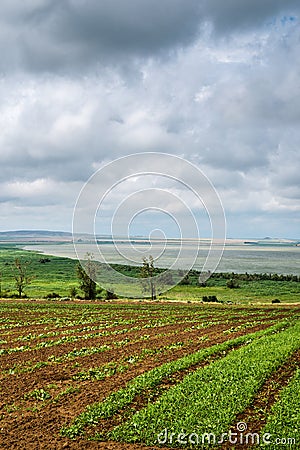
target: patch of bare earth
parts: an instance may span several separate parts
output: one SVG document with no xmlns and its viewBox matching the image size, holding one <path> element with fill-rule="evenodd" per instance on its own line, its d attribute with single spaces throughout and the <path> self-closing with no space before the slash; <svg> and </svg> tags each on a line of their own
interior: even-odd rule
<svg viewBox="0 0 300 450">
<path fill-rule="evenodd" d="M 270 324 L 261 324 L 246 330 L 228 334 L 223 333 L 237 323 L 233 321 L 232 323 L 195 331 L 193 338 L 205 336 L 210 338 L 200 343 L 192 341 L 190 345 L 165 354 L 159 354 L 154 357 L 148 358 L 122 374 L 116 374 L 101 381 L 86 381 L 80 383 L 80 392 L 64 397 L 57 403 L 50 402 L 38 411 L 29 411 L 23 408 L 4 415 L 0 425 L 1 430 L 0 441 L 3 449 L 62 449 L 66 448 L 73 449 L 87 449 L 91 448 L 112 449 L 144 449 L 149 447 L 106 442 L 102 443 L 89 442 L 85 438 L 74 441 L 61 437 L 59 433 L 62 426 L 70 423 L 77 415 L 81 413 L 88 404 L 101 401 L 111 393 L 125 386 L 128 381 L 142 373 L 169 361 L 176 359 L 202 348 L 210 346 L 244 334 L 267 328 Z M 72 365 L 74 361 L 60 366 L 46 367 L 36 373 L 21 374 L 4 380 L 5 384 L 2 391 L 10 402 L 14 397 L 17 401 L 24 392 L 28 392 L 38 386 L 44 386 L 48 383 L 53 383 L 70 380 L 75 371 Z M 80 369 L 94 367 L 115 359 L 122 358 L 126 355 L 130 355 L 134 351 L 142 348 L 142 343 L 145 348 L 150 348 L 150 342 L 139 343 L 116 350 L 110 353 L 106 352 L 86 359 Z M 158 341 L 151 341 L 152 348 L 167 345 L 173 342 L 191 338 L 191 333 L 185 333 L 180 325 L 176 334 L 171 337 L 164 338 L 160 337 Z M 81 358 L 81 362 L 87 358 Z"/>
<path fill-rule="evenodd" d="M 106 345 L 110 345 L 111 349 L 94 355 L 67 360 L 61 363 L 46 366 L 32 372 L 1 375 L 0 405 L 0 448 L 4 450 L 67 449 L 148 450 L 157 448 L 134 444 L 125 444 L 113 442 L 92 442 L 83 438 L 73 441 L 59 435 L 61 427 L 68 424 L 90 404 L 101 401 L 111 393 L 123 387 L 133 378 L 160 365 L 209 346 L 268 327 L 273 323 L 292 314 L 292 308 L 259 308 L 252 310 L 245 308 L 224 309 L 203 307 L 205 314 L 204 320 L 220 320 L 221 324 L 187 332 L 186 329 L 197 323 L 191 318 L 191 322 L 179 323 L 189 308 L 174 305 L 174 310 L 178 309 L 178 323 L 171 325 L 161 326 L 134 331 L 129 331 L 124 334 L 85 340 L 57 346 L 1 356 L 1 365 L 3 369 L 32 362 L 46 361 L 50 355 L 61 356 L 76 348 Z M 133 355 L 139 354 L 143 349 L 158 349 L 180 341 L 184 342 L 184 346 L 170 351 L 163 352 L 141 360 L 131 366 L 123 373 L 117 373 L 100 381 L 74 381 L 72 377 L 78 372 L 94 367 L 99 367 L 111 361 L 119 362 Z M 66 386 L 75 385 L 80 391 L 64 396 L 57 403 L 50 400 L 43 402 L 24 400 L 24 394 L 38 388 L 44 388 L 51 383 L 57 385 L 60 393 Z M 16 337 L 26 333 L 40 332 L 44 330 L 45 325 L 34 325 L 12 330 L 12 336 Z M 251 328 L 243 329 L 227 333 L 223 332 L 248 322 L 250 320 L 262 322 Z M 63 335 L 65 330 L 75 329 L 81 325 L 55 327 L 47 324 L 46 331 L 59 330 Z M 158 307 L 150 319 L 160 319 L 163 305 Z M 125 338 L 132 340 L 123 346 L 117 347 L 113 344 Z M 141 316 L 137 321 L 138 325 L 148 322 L 141 310 Z M 131 313 L 124 310 L 121 315 L 122 319 L 133 318 Z M 86 325 L 101 324 L 101 319 L 95 318 L 95 322 Z M 144 335 L 149 335 L 148 339 L 135 342 Z M 124 324 L 108 330 L 123 329 Z M 251 320 L 247 314 L 251 310 Z M 6 339 L 10 337 L 5 331 Z M 164 387 L 168 387 L 167 379 Z"/>
</svg>

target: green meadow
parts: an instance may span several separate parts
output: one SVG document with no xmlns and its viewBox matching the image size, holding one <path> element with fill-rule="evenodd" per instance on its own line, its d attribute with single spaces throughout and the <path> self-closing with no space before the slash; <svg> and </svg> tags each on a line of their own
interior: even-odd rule
<svg viewBox="0 0 300 450">
<path fill-rule="evenodd" d="M 165 301 L 175 301 L 200 302 L 205 297 L 215 296 L 218 302 L 239 304 L 264 303 L 270 303 L 276 299 L 283 303 L 300 303 L 300 286 L 299 277 L 295 276 L 288 280 L 284 277 L 274 276 L 270 279 L 265 279 L 261 276 L 250 279 L 241 275 L 215 273 L 206 283 L 204 287 L 199 285 L 197 272 L 192 271 L 187 280 L 159 296 L 158 300 Z M 51 293 L 55 293 L 62 297 L 69 296 L 71 288 L 76 288 L 80 294 L 78 281 L 76 273 L 76 268 L 78 261 L 69 258 L 50 256 L 36 252 L 23 250 L 14 244 L 0 244 L 0 251 L 1 297 L 12 297 L 17 295 L 12 267 L 17 257 L 23 263 L 29 263 L 28 268 L 29 276 L 33 278 L 30 283 L 24 290 L 27 298 L 44 298 Z M 140 268 L 127 266 L 113 265 L 116 269 L 127 275 L 135 277 L 139 276 Z M 228 284 L 230 279 L 234 280 L 235 288 L 229 288 Z M 98 298 L 101 299 L 100 288 Z"/>
</svg>

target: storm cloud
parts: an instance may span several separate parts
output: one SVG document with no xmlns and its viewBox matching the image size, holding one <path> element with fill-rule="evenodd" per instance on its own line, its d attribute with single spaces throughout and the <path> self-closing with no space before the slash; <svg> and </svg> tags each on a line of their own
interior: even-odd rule
<svg viewBox="0 0 300 450">
<path fill-rule="evenodd" d="M 203 18 L 213 23 L 215 31 L 219 34 L 224 35 L 239 31 L 244 32 L 253 29 L 257 29 L 279 18 L 283 22 L 295 19 L 293 14 L 299 10 L 299 2 L 296 0 L 267 0 L 254 0 L 250 1 L 228 0 L 224 1 L 220 0 L 203 0 L 202 5 Z"/>
<path fill-rule="evenodd" d="M 145 151 L 169 153 L 182 156 L 199 166 L 218 190 L 226 210 L 229 236 L 262 236 L 272 234 L 278 236 L 299 237 L 299 190 L 300 53 L 299 2 L 294 0 L 246 0 L 165 0 L 161 1 L 135 0 L 29 0 L 25 2 L 4 0 L 1 5 L 0 47 L 1 51 L 0 77 L 0 188 L 1 230 L 34 227 L 71 230 L 72 209 L 82 186 L 97 168 L 116 158 Z"/>
<path fill-rule="evenodd" d="M 80 70 L 86 70 L 91 66 L 100 70 L 103 64 L 118 66 L 128 63 L 128 57 L 131 61 L 136 57 L 144 59 L 155 54 L 161 54 L 165 51 L 174 51 L 176 47 L 189 44 L 195 39 L 200 26 L 200 6 L 198 0 L 154 0 L 150 2 L 146 0 L 102 0 L 98 2 L 94 0 L 36 1 L 21 3 L 7 0 L 2 7 L 3 30 L 2 35 L 2 69 L 16 69 L 21 66 L 26 70 L 50 72 Z"/>
</svg>

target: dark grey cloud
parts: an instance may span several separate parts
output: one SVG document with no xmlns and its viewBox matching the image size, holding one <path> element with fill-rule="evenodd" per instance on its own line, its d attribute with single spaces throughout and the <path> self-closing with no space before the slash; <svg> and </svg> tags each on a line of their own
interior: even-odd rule
<svg viewBox="0 0 300 450">
<path fill-rule="evenodd" d="M 18 2 L 11 2 L 7 0 L 1 6 L 1 15 L 4 28 L 1 41 L 2 53 L 2 70 L 12 67 L 20 66 L 32 71 L 52 71 L 84 69 L 98 64 L 99 70 L 108 63 L 114 66 L 122 65 L 136 57 L 148 57 L 189 44 L 196 37 L 199 27 L 199 19 L 200 5 L 198 0 L 135 0 L 96 0 L 32 1 L 20 6 Z"/>
<path fill-rule="evenodd" d="M 294 14 L 299 14 L 300 10 L 300 5 L 298 0 L 211 0 L 203 0 L 202 5 L 202 13 L 204 17 L 213 23 L 214 29 L 217 33 L 222 35 L 244 30 L 255 29 L 261 26 L 267 22 L 275 18 L 279 15 L 278 19 L 282 21 L 295 19 Z"/>
<path fill-rule="evenodd" d="M 132 67 L 138 69 L 136 60 L 152 57 L 162 57 L 195 42 L 199 36 L 204 23 L 213 23 L 215 33 L 225 35 L 262 26 L 267 21 L 277 16 L 282 20 L 293 20 L 295 14 L 300 13 L 300 6 L 298 0 L 248 0 L 244 1 L 236 0 L 111 0 L 31 0 L 21 3 L 16 0 L 4 0 L 1 4 L 1 19 L 0 44 L 1 56 L 0 69 L 3 74 L 21 69 L 33 72 L 68 73 L 87 72 L 90 68 L 103 72 L 107 66 L 120 69 L 125 67 L 127 72 Z"/>
<path fill-rule="evenodd" d="M 113 159 L 133 153 L 152 151 L 169 153 L 182 156 L 198 165 L 216 186 L 224 203 L 233 235 L 238 233 L 239 227 L 250 237 L 254 232 L 267 236 L 270 216 L 278 219 L 277 230 L 284 234 L 279 225 L 290 225 L 287 234 L 296 236 L 294 223 L 299 212 L 299 165 L 300 75 L 300 42 L 298 1 L 219 0 L 127 0 L 64 0 L 5 0 L 1 4 L 0 48 L 1 52 L 0 105 L 0 210 L 3 229 L 36 226 L 69 229 L 75 200 L 83 184 L 95 170 Z M 114 201 L 127 194 L 125 189 Z"/>
</svg>

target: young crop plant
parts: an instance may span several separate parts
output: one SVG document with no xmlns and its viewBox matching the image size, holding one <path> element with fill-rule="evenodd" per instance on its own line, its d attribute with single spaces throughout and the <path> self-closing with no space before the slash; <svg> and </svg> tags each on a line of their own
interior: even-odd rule
<svg viewBox="0 0 300 450">
<path fill-rule="evenodd" d="M 182 342 L 178 342 L 160 348 L 154 349 L 144 349 L 138 354 L 123 358 L 119 363 L 112 362 L 112 361 L 99 367 L 95 367 L 78 373 L 72 377 L 75 380 L 102 380 L 118 373 L 123 373 L 129 369 L 129 365 L 132 365 L 142 361 L 148 357 L 159 354 L 164 353 L 171 350 L 175 350 L 183 347 L 184 343 Z"/>
<path fill-rule="evenodd" d="M 236 347 L 252 341 L 256 342 L 260 338 L 267 335 L 277 333 L 289 325 L 287 321 L 283 321 L 264 330 L 242 336 L 235 339 L 229 340 L 221 344 L 217 344 L 210 347 L 202 349 L 196 352 L 178 359 L 164 364 L 140 375 L 129 382 L 127 386 L 109 395 L 104 401 L 90 405 L 76 418 L 70 426 L 63 427 L 61 431 L 62 436 L 66 436 L 73 439 L 77 436 L 84 434 L 86 427 L 97 424 L 102 419 L 107 419 L 111 417 L 125 406 L 130 404 L 136 396 L 160 384 L 163 379 L 168 377 L 178 371 L 185 370 L 205 360 L 211 356 L 225 352 Z"/>
<path fill-rule="evenodd" d="M 166 430 L 174 436 L 184 436 L 196 435 L 201 438 L 206 433 L 212 433 L 216 436 L 220 436 L 229 429 L 237 414 L 242 412 L 251 402 L 253 398 L 269 375 L 286 361 L 293 352 L 300 348 L 300 321 L 278 334 L 266 335 L 253 341 L 247 345 L 241 347 L 209 365 L 195 371 L 185 377 L 183 381 L 171 388 L 154 403 L 139 411 L 128 421 L 114 429 L 109 435 L 110 439 L 125 442 L 141 442 L 151 445 L 157 444 L 158 437 Z M 175 437 L 174 444 L 178 447 L 178 442 Z M 189 446 L 187 439 L 184 447 Z"/>
<path fill-rule="evenodd" d="M 67 335 L 58 339 L 38 342 L 36 345 L 31 347 L 29 344 L 14 348 L 0 349 L 0 355 L 5 354 L 9 354 L 17 352 L 23 352 L 32 350 L 36 350 L 42 348 L 47 348 L 55 346 L 60 346 L 61 344 L 70 343 L 92 339 L 102 337 L 106 337 L 112 335 L 116 335 L 129 332 L 132 330 L 140 330 L 140 327 L 134 327 L 130 329 L 126 329 L 111 331 L 104 330 L 99 332 L 86 334 L 82 335 L 69 336 L 68 334 L 75 334 L 77 330 L 66 330 L 63 332 Z M 41 334 L 37 336 L 30 334 L 21 339 L 17 337 L 17 341 L 22 340 L 28 341 L 37 337 L 45 337 L 54 336 L 58 334 L 55 332 L 49 332 L 47 335 Z M 102 325 L 100 329 L 104 328 Z M 111 327 L 107 326 L 106 329 Z"/>
<path fill-rule="evenodd" d="M 101 345 L 103 346 L 91 347 L 84 347 L 80 349 L 75 348 L 71 351 L 67 353 L 60 356 L 50 355 L 47 361 L 40 361 L 33 364 L 33 361 L 27 361 L 24 363 L 18 365 L 16 364 L 11 368 L 4 370 L 3 373 L 13 374 L 31 372 L 42 367 L 49 366 L 47 365 L 61 363 L 70 359 L 72 360 L 80 357 L 84 357 L 104 352 L 110 350 L 111 347 L 107 345 Z"/>
<path fill-rule="evenodd" d="M 118 364 L 112 361 L 106 364 L 105 364 L 100 367 L 96 367 L 88 369 L 87 371 L 83 371 L 78 373 L 72 377 L 75 380 L 102 380 L 106 378 L 114 375 L 117 373 L 121 373 L 125 372 L 128 368 L 128 365 L 122 364 Z"/>
<path fill-rule="evenodd" d="M 44 401 L 51 398 L 51 394 L 46 391 L 43 389 L 36 389 L 24 395 L 24 399 L 34 399 L 40 401 Z"/>
<path fill-rule="evenodd" d="M 65 389 L 65 390 L 61 392 L 55 397 L 54 397 L 52 401 L 55 403 L 59 402 L 63 397 L 69 396 L 75 393 L 81 392 L 79 387 L 70 386 Z"/>
<path fill-rule="evenodd" d="M 71 351 L 66 354 L 59 357 L 55 356 L 50 356 L 48 359 L 53 362 L 62 362 L 69 359 L 76 359 L 74 358 L 89 356 L 95 354 L 104 352 L 108 350 L 110 350 L 111 347 L 107 345 L 101 345 L 103 346 L 95 347 L 84 347 L 80 349 L 75 348 Z"/>
<path fill-rule="evenodd" d="M 280 447 L 274 443 L 275 439 L 281 439 L 283 445 L 285 444 L 286 448 L 295 448 L 300 445 L 300 425 L 299 427 L 300 419 L 300 368 L 298 368 L 295 375 L 286 387 L 282 391 L 279 399 L 273 407 L 270 415 L 267 420 L 266 426 L 264 428 L 261 432 L 261 434 L 270 433 L 272 437 L 273 446 L 268 447 L 271 449 L 278 448 Z M 290 447 L 288 446 L 290 442 Z"/>
</svg>

